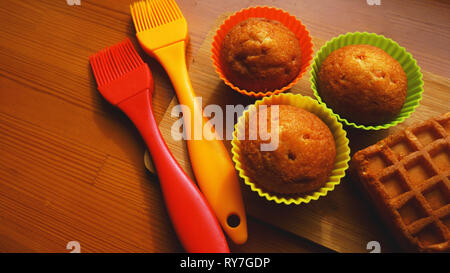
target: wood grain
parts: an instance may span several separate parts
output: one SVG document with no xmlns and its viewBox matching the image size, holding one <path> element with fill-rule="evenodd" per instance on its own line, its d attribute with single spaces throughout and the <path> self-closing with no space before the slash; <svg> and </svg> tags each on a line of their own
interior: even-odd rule
<svg viewBox="0 0 450 273">
<path fill-rule="evenodd" d="M 157 120 L 161 120 L 174 96 L 171 84 L 165 72 L 157 62 L 143 54 L 134 38 L 134 31 L 129 12 L 129 0 L 81 0 L 81 6 L 68 6 L 64 0 L 17 1 L 0 1 L 0 132 L 0 252 L 66 252 L 67 241 L 80 241 L 82 252 L 171 252 L 182 251 L 166 213 L 157 179 L 146 172 L 142 160 L 144 145 L 135 129 L 125 116 L 105 102 L 98 93 L 88 61 L 88 56 L 129 36 L 151 69 L 155 80 L 154 107 Z M 184 0 L 178 2 L 188 22 L 191 41 L 187 55 L 197 56 L 207 34 L 214 25 L 217 17 L 225 12 L 233 12 L 249 5 L 274 5 L 290 11 L 303 21 L 314 36 L 325 40 L 345 31 L 363 30 L 378 32 L 394 39 L 415 55 L 423 69 L 434 73 L 427 85 L 448 88 L 449 66 L 448 46 L 450 41 L 449 4 L 445 1 L 408 1 L 407 6 L 401 1 L 384 1 L 380 7 L 368 7 L 363 0 L 323 1 L 306 0 L 254 1 L 250 0 L 208 1 Z M 322 251 L 326 249 L 250 216 L 249 227 L 251 231 L 248 244 L 241 246 L 232 246 L 232 250 L 246 252 L 289 252 Z M 428 110 L 415 114 L 417 118 L 422 118 L 432 113 L 434 104 L 443 100 L 430 94 Z M 235 94 L 228 92 L 221 95 L 225 102 L 237 99 Z"/>
<path fill-rule="evenodd" d="M 340 252 L 362 252 L 366 250 L 366 246 L 369 241 L 375 240 L 380 242 L 384 251 L 396 251 L 397 247 L 371 207 L 347 177 L 338 188 L 327 196 L 309 204 L 297 206 L 284 206 L 269 202 L 250 191 L 248 187 L 243 187 L 246 206 L 250 215 L 262 221 L 279 227 L 321 245 Z M 237 93 L 224 84 L 217 76 L 212 65 L 210 57 L 212 40 L 216 30 L 219 26 L 228 16 L 220 15 L 215 26 L 210 32 L 195 56 L 190 69 L 191 80 L 197 96 L 201 96 L 204 105 L 216 104 L 221 106 L 224 113 L 226 105 L 247 104 L 254 101 Z M 377 132 L 365 132 L 357 130 L 348 130 L 351 144 L 351 150 L 355 151 L 372 144 L 404 126 L 449 111 L 448 96 L 450 91 L 449 80 L 424 71 L 425 90 L 422 103 L 410 119 L 399 126 L 390 129 Z M 175 98 L 171 103 L 160 124 L 160 129 L 173 153 L 183 167 L 192 175 L 188 154 L 184 141 L 175 141 L 171 135 L 171 127 L 178 118 L 171 116 L 171 108 L 178 103 Z M 308 72 L 289 92 L 296 93 L 313 97 Z M 313 36 L 314 52 L 318 51 L 326 42 Z M 231 146 L 228 139 L 227 146 Z"/>
</svg>

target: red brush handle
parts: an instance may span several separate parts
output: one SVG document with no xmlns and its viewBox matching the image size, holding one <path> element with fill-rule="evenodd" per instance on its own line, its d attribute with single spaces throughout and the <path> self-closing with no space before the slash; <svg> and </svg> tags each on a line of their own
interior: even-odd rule
<svg viewBox="0 0 450 273">
<path fill-rule="evenodd" d="M 169 215 L 179 239 L 187 252 L 229 252 L 228 246 L 222 230 L 213 212 L 203 196 L 197 187 L 186 174 L 172 155 L 162 137 L 153 115 L 151 105 L 151 96 L 149 90 L 145 90 L 123 101 L 118 104 L 119 108 L 131 119 L 140 132 L 148 147 L 157 171 Z"/>
</svg>

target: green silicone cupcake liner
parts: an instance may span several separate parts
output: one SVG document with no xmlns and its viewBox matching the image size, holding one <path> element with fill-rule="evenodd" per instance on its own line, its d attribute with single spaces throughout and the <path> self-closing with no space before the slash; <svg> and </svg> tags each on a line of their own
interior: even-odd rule
<svg viewBox="0 0 450 273">
<path fill-rule="evenodd" d="M 232 144 L 232 159 L 238 172 L 240 177 L 244 179 L 245 184 L 249 185 L 252 191 L 257 192 L 259 196 L 275 202 L 279 204 L 285 204 L 287 205 L 294 204 L 298 205 L 302 203 L 308 203 L 312 200 L 317 200 L 320 196 L 325 196 L 337 186 L 345 175 L 350 157 L 349 141 L 344 130 L 342 125 L 333 114 L 331 110 L 320 104 L 315 100 L 309 97 L 288 93 L 286 94 L 273 95 L 257 101 L 246 110 L 239 118 L 234 130 Z M 333 170 L 328 180 L 323 187 L 312 193 L 293 197 L 288 197 L 272 193 L 266 192 L 259 188 L 256 181 L 252 181 L 247 175 L 240 160 L 240 141 L 237 137 L 237 132 L 243 132 L 249 111 L 262 104 L 273 105 L 290 105 L 302 108 L 314 114 L 322 120 L 329 128 L 335 139 L 336 151 L 336 156 Z"/>
<path fill-rule="evenodd" d="M 346 125 L 356 128 L 367 130 L 376 130 L 385 129 L 398 124 L 402 122 L 411 115 L 419 104 L 422 97 L 423 87 L 422 73 L 415 59 L 402 47 L 394 41 L 381 35 L 373 33 L 361 32 L 354 32 L 340 35 L 327 42 L 317 53 L 313 61 L 310 74 L 311 87 L 316 97 L 320 104 L 326 105 L 322 100 L 318 91 L 317 80 L 319 70 L 321 64 L 331 52 L 347 45 L 362 44 L 372 45 L 380 48 L 385 51 L 400 63 L 406 74 L 408 82 L 408 88 L 405 102 L 399 114 L 389 123 L 378 125 L 364 125 L 351 122 L 335 113 L 334 114 L 338 119 Z"/>
</svg>

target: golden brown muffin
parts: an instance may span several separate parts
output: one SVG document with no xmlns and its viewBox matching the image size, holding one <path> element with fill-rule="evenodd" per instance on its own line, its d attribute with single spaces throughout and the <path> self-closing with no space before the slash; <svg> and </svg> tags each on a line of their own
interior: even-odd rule
<svg viewBox="0 0 450 273">
<path fill-rule="evenodd" d="M 393 58 L 383 50 L 377 47 L 369 45 L 349 45 L 334 51 L 325 59 L 320 68 L 318 79 L 319 93 L 325 103 L 332 108 L 334 112 L 352 122 L 365 125 L 382 124 L 391 120 L 399 113 L 405 101 L 407 90 L 407 77 L 402 67 L 397 60 Z"/>
<path fill-rule="evenodd" d="M 279 105 L 278 115 L 273 115 L 274 119 L 278 119 L 279 137 L 278 148 L 273 151 L 261 151 L 261 144 L 270 142 L 261 140 L 261 135 L 255 140 L 249 140 L 249 121 L 246 122 L 246 138 L 240 142 L 242 167 L 252 182 L 265 191 L 284 194 L 298 194 L 311 192 L 323 186 L 328 179 L 333 168 L 336 154 L 334 138 L 326 124 L 313 114 L 303 109 L 288 105 Z M 270 105 L 267 109 L 268 127 L 270 131 L 271 108 Z"/>
<path fill-rule="evenodd" d="M 264 92 L 280 89 L 294 80 L 301 70 L 301 50 L 299 42 L 294 33 L 287 28 L 282 23 L 264 18 L 250 18 L 234 26 L 227 34 L 224 38 L 220 54 L 224 67 L 224 72 L 229 81 L 238 87 L 247 91 Z"/>
</svg>

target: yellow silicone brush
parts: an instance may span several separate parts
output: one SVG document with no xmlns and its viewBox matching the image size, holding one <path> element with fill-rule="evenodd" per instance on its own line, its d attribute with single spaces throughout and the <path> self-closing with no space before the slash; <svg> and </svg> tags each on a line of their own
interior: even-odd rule
<svg viewBox="0 0 450 273">
<path fill-rule="evenodd" d="M 202 113 L 201 105 L 197 103 L 187 70 L 185 52 L 188 36 L 187 23 L 178 6 L 173 0 L 148 0 L 131 3 L 131 12 L 137 33 L 137 37 L 144 50 L 151 56 L 157 59 L 165 69 L 171 80 L 174 87 L 180 104 L 188 106 L 189 111 L 183 112 L 184 124 L 187 132 L 191 137 L 187 142 L 191 164 L 198 184 L 215 213 L 223 229 L 234 243 L 241 244 L 247 240 L 247 226 L 244 206 L 240 189 L 238 178 L 229 154 L 222 141 L 216 137 L 212 140 L 211 136 L 194 139 L 194 116 L 198 113 Z M 202 114 L 201 130 L 208 121 Z"/>
</svg>

